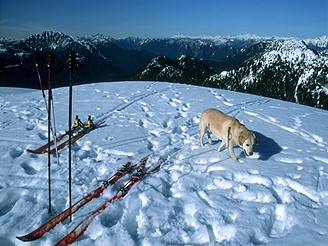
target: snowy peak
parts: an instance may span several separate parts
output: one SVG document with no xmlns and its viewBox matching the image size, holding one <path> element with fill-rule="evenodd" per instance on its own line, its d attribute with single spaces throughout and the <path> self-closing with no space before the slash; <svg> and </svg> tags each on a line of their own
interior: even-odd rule
<svg viewBox="0 0 328 246">
<path fill-rule="evenodd" d="M 321 52 L 318 52 L 309 47 L 304 41 L 292 39 L 287 39 L 266 43 L 263 50 L 255 56 L 248 57 L 246 62 L 239 67 L 229 71 L 225 71 L 210 77 L 208 83 L 217 85 L 221 88 L 252 93 L 300 103 L 317 107 L 328 109 L 328 86 L 327 82 L 328 74 L 328 57 Z"/>
<path fill-rule="evenodd" d="M 206 35 L 198 36 L 188 36 L 181 34 L 179 34 L 172 37 L 178 40 L 189 41 L 201 41 L 205 43 L 209 43 L 213 44 L 220 45 L 228 43 L 243 46 L 247 44 L 251 45 L 262 42 L 288 41 L 302 41 L 302 39 L 290 37 L 270 37 L 260 36 L 253 34 L 245 34 L 229 36 L 210 36 Z M 303 41 L 313 48 L 318 49 L 328 49 L 328 36 L 322 36 L 320 37 L 304 39 Z"/>
<path fill-rule="evenodd" d="M 319 55 L 319 53 L 309 48 L 307 44 L 303 41 L 297 40 L 286 40 L 284 41 L 276 41 L 272 43 L 265 55 L 265 57 L 270 63 L 270 60 L 282 59 L 287 61 L 292 62 L 298 63 L 302 61 L 310 65 L 311 64 L 316 61 Z"/>
<path fill-rule="evenodd" d="M 164 56 L 158 56 L 160 57 L 156 57 L 149 62 L 142 70 L 132 77 L 135 77 L 141 80 L 145 80 L 149 81 L 150 80 L 165 81 L 169 79 L 176 82 L 181 80 L 184 77 L 185 73 L 181 67 L 175 62 L 169 58 Z"/>
<path fill-rule="evenodd" d="M 175 35 L 172 37 L 179 40 L 190 41 L 202 41 L 202 42 L 214 45 L 219 45 L 228 44 L 241 46 L 252 45 L 259 42 L 272 41 L 280 38 L 268 37 L 263 37 L 252 34 L 233 35 L 231 36 L 212 36 L 208 35 L 196 36 L 186 36 L 182 34 L 177 34 L 179 35 Z"/>
<path fill-rule="evenodd" d="M 305 39 L 304 41 L 311 46 L 319 48 L 323 50 L 324 49 L 328 49 L 328 36 L 321 36 L 323 37 L 319 37 L 311 39 Z"/>
</svg>

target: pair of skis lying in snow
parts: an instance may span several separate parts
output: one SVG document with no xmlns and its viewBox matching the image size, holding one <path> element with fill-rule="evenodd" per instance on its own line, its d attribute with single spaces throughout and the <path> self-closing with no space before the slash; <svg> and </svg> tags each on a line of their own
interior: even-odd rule
<svg viewBox="0 0 328 246">
<path fill-rule="evenodd" d="M 105 121 L 101 121 L 94 124 L 94 127 L 86 128 L 84 128 L 76 133 L 75 135 L 71 137 L 71 143 L 73 143 L 87 134 L 93 130 L 100 127 L 104 122 Z M 42 146 L 34 150 L 28 149 L 27 148 L 27 152 L 29 152 L 33 154 L 37 154 L 48 153 L 48 149 L 49 147 L 48 143 L 47 143 Z M 62 142 L 57 146 L 52 148 L 49 153 L 51 154 L 55 154 L 58 151 L 64 148 L 69 145 L 69 139 L 68 139 L 63 142 Z M 50 146 L 52 146 L 56 143 L 58 143 L 62 140 L 67 136 L 69 135 L 69 132 L 68 131 L 64 131 L 66 132 L 60 135 L 50 142 Z"/>
<path fill-rule="evenodd" d="M 94 198 L 99 197 L 106 188 L 110 185 L 112 185 L 117 182 L 120 178 L 126 174 L 132 172 L 135 168 L 137 170 L 126 184 L 120 188 L 116 194 L 91 213 L 88 217 L 84 218 L 74 229 L 55 245 L 68 245 L 72 243 L 87 229 L 88 225 L 92 222 L 94 218 L 105 210 L 111 203 L 124 197 L 125 197 L 134 184 L 136 183 L 149 173 L 158 169 L 166 160 L 164 159 L 160 159 L 155 163 L 148 167 L 145 167 L 150 156 L 146 156 L 139 161 L 134 164 L 130 162 L 125 163 L 122 167 L 118 169 L 114 175 L 110 177 L 107 181 L 104 181 L 102 185 L 85 196 L 74 204 L 73 204 L 71 208 L 68 208 L 35 230 L 23 236 L 17 236 L 17 239 L 21 240 L 26 242 L 35 240 L 41 237 L 53 228 L 59 223 L 63 221 L 83 206 L 89 202 Z"/>
</svg>

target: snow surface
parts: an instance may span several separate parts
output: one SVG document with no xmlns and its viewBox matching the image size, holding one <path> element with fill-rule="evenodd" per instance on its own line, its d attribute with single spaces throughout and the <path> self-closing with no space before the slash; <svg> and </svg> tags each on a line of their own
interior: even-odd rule
<svg viewBox="0 0 328 246">
<path fill-rule="evenodd" d="M 106 118 L 106 125 L 90 133 L 73 145 L 73 202 L 99 186 L 127 161 L 136 161 L 148 154 L 152 154 L 149 165 L 161 156 L 169 158 L 159 171 L 152 173 L 135 185 L 124 199 L 115 202 L 99 215 L 74 245 L 285 245 L 327 245 L 328 239 L 328 111 L 257 96 L 216 89 L 169 83 L 145 82 L 119 82 L 74 86 L 74 107 L 73 112 L 85 120 L 90 113 L 94 119 Z M 116 185 L 108 188 L 101 197 L 95 199 L 73 215 L 73 223 L 66 221 L 56 227 L 40 239 L 31 243 L 20 242 L 15 237 L 32 231 L 53 216 L 48 214 L 47 155 L 33 156 L 26 152 L 26 148 L 35 148 L 47 142 L 47 115 L 43 99 L 40 91 L 13 94 L 0 89 L 0 232 L 0 245 L 53 245 L 69 232 L 89 213 L 112 196 L 129 178 L 124 178 Z M 201 112 L 207 107 L 214 107 L 236 117 L 256 134 L 259 142 L 252 157 L 246 157 L 240 148 L 235 149 L 240 163 L 232 161 L 227 150 L 217 153 L 218 141 L 214 141 L 214 146 L 199 147 L 198 124 Z M 68 206 L 68 148 L 59 153 L 59 159 L 52 157 L 52 209 L 58 213 Z M 54 100 L 57 128 L 59 132 L 67 129 L 68 88 L 54 89 Z"/>
</svg>

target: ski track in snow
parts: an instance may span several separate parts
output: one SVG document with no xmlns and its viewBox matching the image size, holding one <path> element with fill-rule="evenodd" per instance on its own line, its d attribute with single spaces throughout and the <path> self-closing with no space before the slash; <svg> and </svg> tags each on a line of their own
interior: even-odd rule
<svg viewBox="0 0 328 246">
<path fill-rule="evenodd" d="M 108 178 L 126 161 L 136 161 L 146 155 L 152 154 L 151 161 L 161 156 L 168 156 L 168 160 L 159 171 L 148 176 L 135 186 L 123 200 L 116 201 L 95 220 L 77 241 L 76 245 L 108 245 L 108 241 L 120 245 L 258 245 L 262 244 L 281 245 L 324 245 L 328 240 L 328 141 L 327 129 L 328 112 L 272 99 L 228 91 L 177 84 L 150 82 L 119 82 L 77 86 L 73 88 L 74 100 L 73 112 L 85 121 L 89 114 L 97 120 L 106 119 L 105 126 L 90 133 L 73 144 L 73 202 L 97 187 Z M 37 91 L 18 95 L 0 94 L 0 149 L 1 153 L 0 180 L 0 245 L 53 245 L 76 226 L 80 220 L 114 194 L 117 189 L 127 181 L 128 176 L 107 189 L 101 197 L 93 200 L 74 215 L 72 223 L 65 222 L 58 225 L 41 239 L 30 244 L 18 241 L 15 236 L 24 234 L 34 229 L 53 216 L 48 214 L 47 157 L 43 155 L 31 156 L 24 149 L 38 147 L 47 141 L 47 114 L 41 93 Z M 227 149 L 217 153 L 218 140 L 211 146 L 199 147 L 198 124 L 201 112 L 207 107 L 215 107 L 237 118 L 256 134 L 259 142 L 252 157 L 246 157 L 240 148 L 235 148 L 240 163 L 232 162 Z M 61 150 L 58 159 L 52 155 L 52 207 L 55 212 L 60 212 L 68 206 L 67 163 L 68 149 Z M 68 88 L 54 89 L 54 99 L 57 133 L 67 129 Z"/>
</svg>

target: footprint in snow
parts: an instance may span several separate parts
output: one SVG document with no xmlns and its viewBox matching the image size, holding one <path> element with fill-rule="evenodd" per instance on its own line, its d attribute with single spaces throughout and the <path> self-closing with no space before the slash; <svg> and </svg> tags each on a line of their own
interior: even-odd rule
<svg viewBox="0 0 328 246">
<path fill-rule="evenodd" d="M 21 156 L 23 153 L 24 152 L 23 149 L 22 149 L 18 147 L 13 149 L 9 152 L 9 153 L 12 158 L 15 159 Z"/>
<path fill-rule="evenodd" d="M 131 194 L 129 198 L 130 199 L 128 204 L 129 204 L 125 214 L 122 217 L 122 221 L 123 225 L 131 237 L 135 242 L 138 242 L 138 215 L 140 210 L 142 206 L 142 202 L 139 196 L 135 194 Z"/>
<path fill-rule="evenodd" d="M 28 126 L 26 128 L 27 131 L 31 131 L 36 128 L 36 125 L 34 124 L 28 124 Z"/>
<path fill-rule="evenodd" d="M 10 212 L 16 203 L 19 199 L 19 197 L 16 193 L 12 192 L 7 192 L 7 193 L 3 195 L 3 196 L 0 200 L 0 216 L 2 216 Z M 1 239 L 0 241 L 2 242 Z"/>
<path fill-rule="evenodd" d="M 0 243 L 1 241 L 2 245 L 11 246 L 15 246 L 15 242 L 14 244 L 11 240 L 4 237 L 0 236 Z"/>
<path fill-rule="evenodd" d="M 279 237 L 283 237 L 286 235 L 287 235 L 289 229 L 293 227 L 293 220 L 288 214 L 288 213 L 287 209 L 285 205 L 280 204 L 278 205 L 277 205 L 275 209 L 273 218 L 273 222 L 269 236 L 272 237 L 276 238 Z"/>
<path fill-rule="evenodd" d="M 21 165 L 22 168 L 24 169 L 25 173 L 29 175 L 33 175 L 37 173 L 37 170 L 35 169 L 27 163 L 25 162 L 24 161 Z"/>
<path fill-rule="evenodd" d="M 116 225 L 122 218 L 124 214 L 124 207 L 120 206 L 116 204 L 112 204 L 114 205 L 111 208 L 111 212 L 107 213 L 103 213 L 100 217 L 100 223 L 105 227 L 110 228 Z"/>
<path fill-rule="evenodd" d="M 183 103 L 181 111 L 182 110 L 184 112 L 188 111 L 191 107 L 190 103 Z"/>
<path fill-rule="evenodd" d="M 38 133 L 39 138 L 42 140 L 47 140 L 48 138 L 48 137 L 41 133 Z"/>
</svg>

